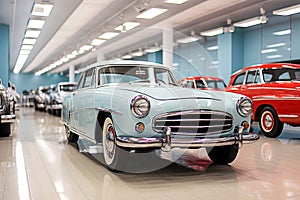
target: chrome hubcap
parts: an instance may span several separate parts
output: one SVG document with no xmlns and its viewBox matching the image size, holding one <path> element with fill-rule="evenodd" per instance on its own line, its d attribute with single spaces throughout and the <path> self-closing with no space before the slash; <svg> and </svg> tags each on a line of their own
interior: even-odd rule
<svg viewBox="0 0 300 200">
<path fill-rule="evenodd" d="M 114 129 L 112 125 L 109 125 L 107 128 L 105 139 L 106 139 L 105 144 L 106 144 L 105 147 L 107 154 L 110 157 L 108 158 L 113 158 L 115 153 L 115 133 Z"/>
</svg>

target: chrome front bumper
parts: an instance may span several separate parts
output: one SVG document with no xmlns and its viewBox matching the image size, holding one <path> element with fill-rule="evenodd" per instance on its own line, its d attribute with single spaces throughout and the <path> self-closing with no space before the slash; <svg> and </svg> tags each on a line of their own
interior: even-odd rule
<svg viewBox="0 0 300 200">
<path fill-rule="evenodd" d="M 53 105 L 52 104 L 51 109 L 57 110 L 62 109 L 62 104 L 55 104 L 57 105 Z"/>
<path fill-rule="evenodd" d="M 165 138 L 144 138 L 122 137 L 117 137 L 116 140 L 118 146 L 126 148 L 138 149 L 145 148 L 160 148 L 164 151 L 169 151 L 173 148 L 179 147 L 180 148 L 196 148 L 207 147 L 222 146 L 238 144 L 240 148 L 243 143 L 249 143 L 257 140 L 261 137 L 256 134 L 251 134 L 243 135 L 243 127 L 240 126 L 235 128 L 235 130 L 232 136 L 219 138 L 195 138 L 191 139 L 171 138 L 171 130 L 172 129 L 168 128 L 165 133 Z"/>
<path fill-rule="evenodd" d="M 14 114 L 11 114 L 7 115 L 1 115 L 1 121 L 0 122 L 3 123 L 12 123 L 16 117 Z"/>
</svg>

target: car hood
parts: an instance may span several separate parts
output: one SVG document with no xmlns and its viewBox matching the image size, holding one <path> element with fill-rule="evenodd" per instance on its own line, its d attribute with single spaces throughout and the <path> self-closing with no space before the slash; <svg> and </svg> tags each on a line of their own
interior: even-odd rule
<svg viewBox="0 0 300 200">
<path fill-rule="evenodd" d="M 148 96 L 154 99 L 159 100 L 166 100 L 185 99 L 208 99 L 221 100 L 221 98 L 212 91 L 203 91 L 178 87 L 172 86 L 150 85 L 124 85 L 122 86 L 117 88 L 124 91 L 139 93 L 143 95 Z"/>
</svg>

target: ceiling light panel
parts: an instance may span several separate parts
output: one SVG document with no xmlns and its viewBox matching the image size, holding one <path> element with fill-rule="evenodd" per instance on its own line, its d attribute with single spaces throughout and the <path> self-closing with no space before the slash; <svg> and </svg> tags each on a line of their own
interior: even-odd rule
<svg viewBox="0 0 300 200">
<path fill-rule="evenodd" d="M 300 13 L 300 4 L 296 5 L 289 7 L 273 11 L 273 15 L 277 15 L 286 16 L 294 14 Z"/>
<path fill-rule="evenodd" d="M 31 15 L 36 16 L 45 16 L 45 17 L 50 15 L 51 11 L 52 11 L 53 5 L 49 4 L 34 4 L 34 5 Z"/>
<path fill-rule="evenodd" d="M 176 4 L 182 4 L 188 1 L 189 0 L 165 0 L 165 3 Z"/>
<path fill-rule="evenodd" d="M 19 54 L 22 55 L 29 55 L 31 51 L 29 50 L 20 50 Z"/>
<path fill-rule="evenodd" d="M 262 24 L 267 22 L 267 20 L 265 16 L 259 16 L 261 17 L 256 17 L 241 21 L 233 24 L 233 25 L 237 27 L 241 27 L 243 28 L 257 25 Z"/>
<path fill-rule="evenodd" d="M 40 29 L 44 26 L 45 22 L 45 20 L 36 20 L 30 19 L 27 26 L 29 28 L 33 28 Z"/>
<path fill-rule="evenodd" d="M 168 11 L 166 10 L 168 9 L 158 8 L 152 8 L 150 9 L 145 11 L 136 17 L 136 18 L 147 19 L 152 19 Z"/>
<path fill-rule="evenodd" d="M 194 42 L 200 39 L 201 38 L 195 37 L 182 37 L 184 38 L 177 39 L 176 42 L 179 43 L 189 43 Z"/>
<path fill-rule="evenodd" d="M 130 30 L 140 25 L 142 23 L 136 22 L 126 22 L 121 25 L 115 28 L 115 30 L 122 31 L 124 31 L 125 32 Z"/>
<path fill-rule="evenodd" d="M 23 37 L 30 38 L 38 38 L 38 37 L 40 33 L 40 31 L 31 30 L 27 30 L 25 33 L 25 36 Z"/>
<path fill-rule="evenodd" d="M 218 27 L 220 28 L 213 29 L 199 33 L 203 36 L 215 36 L 221 34 L 225 33 L 224 32 L 224 31 L 223 27 Z"/>
<path fill-rule="evenodd" d="M 285 30 L 279 31 L 273 33 L 273 35 L 282 36 L 283 35 L 287 35 L 291 34 L 291 30 L 289 29 Z"/>
<path fill-rule="evenodd" d="M 87 51 L 93 48 L 93 46 L 91 45 L 84 45 L 80 47 L 80 50 Z"/>
<path fill-rule="evenodd" d="M 92 39 L 91 45 L 98 46 L 104 43 L 106 40 L 102 39 L 94 39 L 93 41 Z"/>
<path fill-rule="evenodd" d="M 21 50 L 32 50 L 33 46 L 34 45 L 22 45 L 21 48 Z"/>
<path fill-rule="evenodd" d="M 115 32 L 107 32 L 103 34 L 98 37 L 100 39 L 104 39 L 108 40 L 113 38 L 114 37 L 115 37 L 121 33 Z"/>
<path fill-rule="evenodd" d="M 34 45 L 36 41 L 36 39 L 30 39 L 27 38 L 23 39 L 22 45 L 23 44 L 27 44 Z"/>
<path fill-rule="evenodd" d="M 22 68 L 26 61 L 28 57 L 28 55 L 19 55 L 17 59 L 15 67 L 13 71 L 14 73 L 18 74 Z"/>
</svg>

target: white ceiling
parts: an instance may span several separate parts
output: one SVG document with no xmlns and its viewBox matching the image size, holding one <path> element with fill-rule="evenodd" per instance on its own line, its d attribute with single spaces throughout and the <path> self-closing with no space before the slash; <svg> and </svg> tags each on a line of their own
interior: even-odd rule
<svg viewBox="0 0 300 200">
<path fill-rule="evenodd" d="M 300 0 L 232 0 L 226 0 L 222 1 L 214 0 L 190 0 L 182 5 L 165 4 L 163 0 L 62 0 L 0 0 L 0 23 L 6 24 L 10 26 L 10 68 L 13 69 L 16 61 L 30 15 L 31 10 L 34 2 L 50 2 L 55 5 L 42 30 L 42 31 L 21 72 L 34 72 L 39 70 L 74 50 L 83 44 L 89 42 L 105 31 L 111 30 L 118 25 L 127 20 L 132 20 L 141 22 L 141 27 L 133 31 L 121 34 L 115 38 L 106 42 L 88 55 L 84 55 L 73 60 L 55 69 L 51 72 L 59 72 L 65 70 L 71 65 L 77 65 L 81 62 L 89 60 L 94 60 L 100 53 L 106 57 L 111 57 L 139 47 L 154 40 L 161 31 L 161 28 L 169 28 L 186 33 L 192 29 L 197 31 L 197 32 L 226 25 L 226 19 L 231 18 L 233 22 L 259 15 L 259 8 L 262 7 L 268 12 L 283 7 L 300 3 Z M 151 6 L 156 6 L 168 8 L 168 12 L 152 20 L 143 20 L 134 18 L 138 13 L 138 11 Z"/>
</svg>

